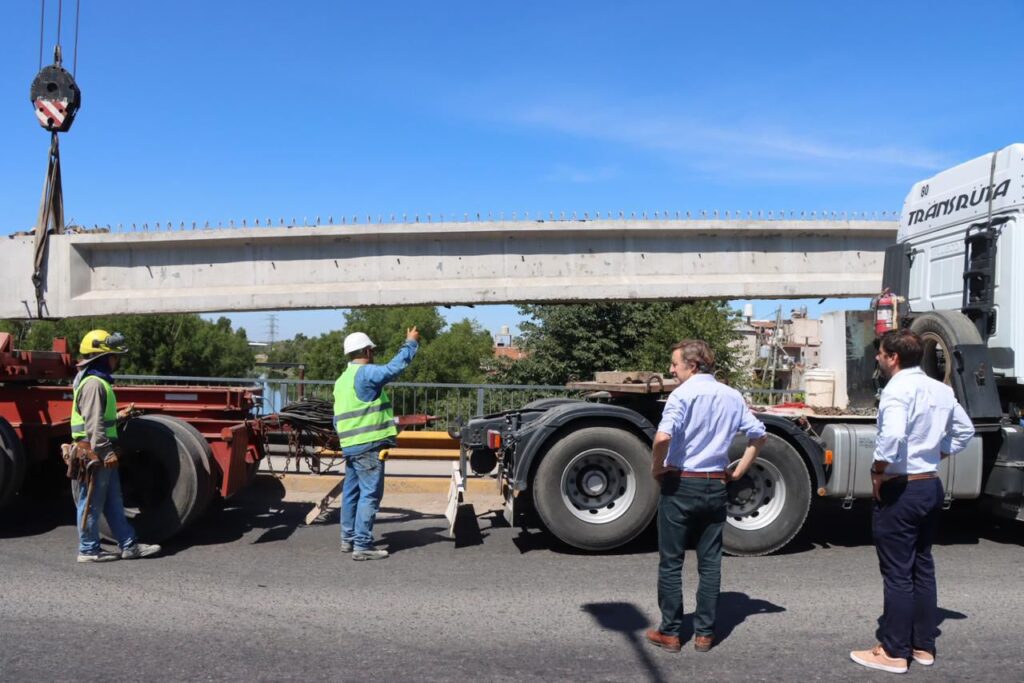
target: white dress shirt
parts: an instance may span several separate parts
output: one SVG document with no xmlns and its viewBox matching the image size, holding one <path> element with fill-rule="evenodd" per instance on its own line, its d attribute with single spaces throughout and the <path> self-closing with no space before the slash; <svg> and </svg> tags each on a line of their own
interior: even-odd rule
<svg viewBox="0 0 1024 683">
<path fill-rule="evenodd" d="M 918 367 L 902 369 L 891 378 L 881 395 L 878 416 L 878 429 L 873 460 L 890 463 L 886 470 L 887 475 L 900 475 L 936 472 L 942 453 L 954 454 L 963 450 L 976 432 L 970 419 L 956 400 L 950 387 L 929 377 Z"/>
<path fill-rule="evenodd" d="M 716 381 L 710 374 L 700 373 L 691 377 L 672 392 L 667 400 L 657 431 L 670 435 L 671 439 L 664 465 L 682 470 L 699 472 L 724 471 L 729 463 L 727 454 L 732 441 L 737 432 L 742 431 L 751 439 L 758 439 L 766 433 L 764 424 L 755 418 L 738 391 Z"/>
</svg>

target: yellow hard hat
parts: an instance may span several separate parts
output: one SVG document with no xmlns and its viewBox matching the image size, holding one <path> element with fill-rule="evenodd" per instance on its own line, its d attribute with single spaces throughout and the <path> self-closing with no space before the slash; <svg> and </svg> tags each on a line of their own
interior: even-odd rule
<svg viewBox="0 0 1024 683">
<path fill-rule="evenodd" d="M 103 354 L 115 353 L 120 354 L 126 353 L 128 349 L 125 345 L 125 340 L 122 334 L 116 332 L 112 334 L 104 330 L 97 329 L 89 332 L 84 336 L 80 345 L 80 354 L 85 357 L 89 358 Z"/>
</svg>

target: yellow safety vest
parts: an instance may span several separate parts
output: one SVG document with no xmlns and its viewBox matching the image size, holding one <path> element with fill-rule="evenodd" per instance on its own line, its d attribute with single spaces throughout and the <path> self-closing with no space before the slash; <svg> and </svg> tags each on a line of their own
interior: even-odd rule
<svg viewBox="0 0 1024 683">
<path fill-rule="evenodd" d="M 103 424 L 106 436 L 112 441 L 116 441 L 118 437 L 117 428 L 117 409 L 115 393 L 111 384 L 104 379 L 95 375 L 88 375 L 79 382 L 78 386 L 74 388 L 71 421 L 72 439 L 78 441 L 87 439 L 88 435 L 85 429 L 85 421 L 78 409 L 78 396 L 83 385 L 90 380 L 98 381 L 104 388 L 106 396 Z"/>
<path fill-rule="evenodd" d="M 334 388 L 334 425 L 337 432 L 342 450 L 348 447 L 384 440 L 396 435 L 392 405 L 386 392 L 382 391 L 376 400 L 368 402 L 360 400 L 356 392 L 355 385 L 356 373 L 362 365 L 350 363 L 336 382 Z"/>
</svg>

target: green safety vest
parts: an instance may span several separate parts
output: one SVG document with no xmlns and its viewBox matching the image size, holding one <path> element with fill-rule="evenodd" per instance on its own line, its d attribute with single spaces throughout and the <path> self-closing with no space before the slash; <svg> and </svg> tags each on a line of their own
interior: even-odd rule
<svg viewBox="0 0 1024 683">
<path fill-rule="evenodd" d="M 117 409 L 115 393 L 111 384 L 102 378 L 95 375 L 89 375 L 82 380 L 74 390 L 71 419 L 72 440 L 78 441 L 87 439 L 88 435 L 85 429 L 85 421 L 78 409 L 78 398 L 79 392 L 86 381 L 93 380 L 100 382 L 106 392 L 106 397 L 103 424 L 106 436 L 112 441 L 116 441 L 118 437 L 117 426 Z"/>
<path fill-rule="evenodd" d="M 356 373 L 362 365 L 350 363 L 336 382 L 334 388 L 334 425 L 337 432 L 342 450 L 348 447 L 384 440 L 396 435 L 392 405 L 386 392 L 382 391 L 375 401 L 365 402 L 358 398 L 355 387 Z"/>
</svg>

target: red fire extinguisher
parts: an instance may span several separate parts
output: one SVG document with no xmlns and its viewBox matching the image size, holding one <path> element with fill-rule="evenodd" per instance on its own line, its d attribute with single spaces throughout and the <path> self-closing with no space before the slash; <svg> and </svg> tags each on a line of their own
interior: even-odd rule
<svg viewBox="0 0 1024 683">
<path fill-rule="evenodd" d="M 872 301 L 872 307 L 875 313 L 875 332 L 877 336 L 881 336 L 888 332 L 898 328 L 898 305 L 902 298 L 897 296 L 891 292 L 887 287 L 883 292 Z"/>
</svg>

